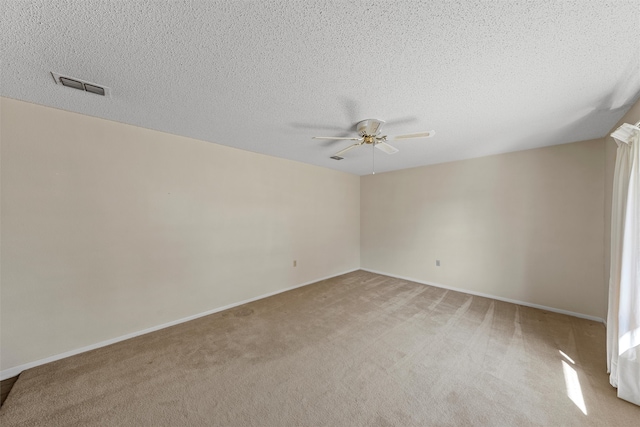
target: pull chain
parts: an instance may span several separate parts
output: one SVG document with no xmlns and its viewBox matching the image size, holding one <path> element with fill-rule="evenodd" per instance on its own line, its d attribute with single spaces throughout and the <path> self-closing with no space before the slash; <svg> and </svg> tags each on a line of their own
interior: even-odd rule
<svg viewBox="0 0 640 427">
<path fill-rule="evenodd" d="M 375 174 L 375 140 L 372 144 L 372 174 Z"/>
</svg>

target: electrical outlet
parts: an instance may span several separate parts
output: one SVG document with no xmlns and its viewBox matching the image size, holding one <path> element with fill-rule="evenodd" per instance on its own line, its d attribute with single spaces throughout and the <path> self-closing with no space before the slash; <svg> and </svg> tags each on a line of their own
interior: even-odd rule
<svg viewBox="0 0 640 427">
<path fill-rule="evenodd" d="M 295 259 L 293 262 L 293 267 L 296 267 L 297 266 L 297 262 Z"/>
<path fill-rule="evenodd" d="M 436 266 L 440 266 L 440 260 L 436 260 Z"/>
</svg>

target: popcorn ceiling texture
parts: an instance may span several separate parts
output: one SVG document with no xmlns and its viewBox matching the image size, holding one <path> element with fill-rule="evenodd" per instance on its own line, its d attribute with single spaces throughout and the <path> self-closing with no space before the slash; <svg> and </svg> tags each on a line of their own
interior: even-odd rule
<svg viewBox="0 0 640 427">
<path fill-rule="evenodd" d="M 112 120 L 358 174 L 371 173 L 371 146 L 352 150 L 339 163 L 328 157 L 350 143 L 313 140 L 312 136 L 355 135 L 355 123 L 368 117 L 397 122 L 382 129 L 388 136 L 436 129 L 435 138 L 390 142 L 401 150 L 392 156 L 376 151 L 377 172 L 602 137 L 638 98 L 640 91 L 640 8 L 636 0 L 516 1 L 376 1 L 195 1 L 6 1 L 1 4 L 1 95 Z M 112 97 L 104 98 L 53 84 L 50 71 L 111 87 Z"/>
</svg>

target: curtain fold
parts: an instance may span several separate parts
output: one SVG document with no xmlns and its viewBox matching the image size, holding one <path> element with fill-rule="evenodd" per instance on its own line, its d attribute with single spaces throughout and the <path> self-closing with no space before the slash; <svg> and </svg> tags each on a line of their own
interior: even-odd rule
<svg viewBox="0 0 640 427">
<path fill-rule="evenodd" d="M 616 140 L 618 144 L 614 177 L 611 226 L 611 263 L 609 287 L 609 306 L 607 320 L 607 364 L 611 385 L 618 388 L 618 396 L 640 406 L 640 169 L 640 131 L 635 131 L 628 142 Z"/>
</svg>

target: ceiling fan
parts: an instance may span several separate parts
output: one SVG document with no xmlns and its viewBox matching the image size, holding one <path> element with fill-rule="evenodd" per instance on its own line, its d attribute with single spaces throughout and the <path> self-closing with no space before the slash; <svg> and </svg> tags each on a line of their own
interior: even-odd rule
<svg viewBox="0 0 640 427">
<path fill-rule="evenodd" d="M 343 160 L 342 155 L 352 149 L 365 144 L 371 144 L 376 148 L 388 154 L 394 154 L 400 150 L 386 143 L 387 139 L 387 135 L 381 135 L 381 128 L 385 122 L 377 119 L 367 119 L 358 122 L 356 128 L 360 137 L 355 138 L 341 137 L 313 137 L 314 139 L 337 140 L 344 140 L 359 141 L 333 154 L 331 158 L 335 160 Z M 394 136 L 394 140 L 410 139 L 415 138 L 427 138 L 435 135 L 435 131 L 431 130 L 432 131 Z"/>
</svg>

